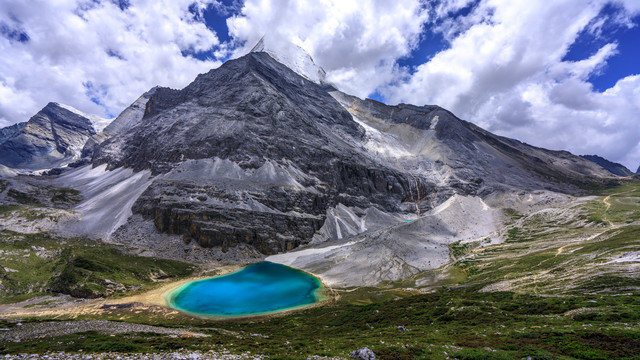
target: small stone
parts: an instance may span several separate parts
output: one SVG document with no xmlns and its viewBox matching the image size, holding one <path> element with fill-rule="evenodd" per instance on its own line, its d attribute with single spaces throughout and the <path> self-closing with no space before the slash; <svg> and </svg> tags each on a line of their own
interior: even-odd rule
<svg viewBox="0 0 640 360">
<path fill-rule="evenodd" d="M 406 331 L 406 327 L 404 326 L 398 326 L 397 329 L 399 332 L 404 332 Z"/>
</svg>

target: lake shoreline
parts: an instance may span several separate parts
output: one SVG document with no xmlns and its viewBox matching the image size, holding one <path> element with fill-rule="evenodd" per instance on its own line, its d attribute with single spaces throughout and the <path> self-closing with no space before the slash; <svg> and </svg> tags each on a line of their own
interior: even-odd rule
<svg viewBox="0 0 640 360">
<path fill-rule="evenodd" d="M 185 279 L 171 284 L 172 286 L 164 287 L 162 293 L 163 305 L 171 309 L 193 317 L 211 320 L 227 320 L 271 316 L 284 314 L 324 304 L 334 297 L 332 290 L 325 285 L 318 277 L 300 270 L 280 264 L 268 262 L 254 264 L 250 264 L 234 271 L 225 271 L 224 273 L 214 276 Z M 230 276 L 241 277 L 247 274 L 242 274 L 243 271 L 254 271 L 253 275 L 258 274 L 267 276 L 259 271 L 268 265 L 267 272 L 275 270 L 290 272 L 294 275 L 294 280 L 309 278 L 313 279 L 315 288 L 310 294 L 313 298 L 313 302 L 290 306 L 286 303 L 282 308 L 270 309 L 262 312 L 258 305 L 256 313 L 247 313 L 229 314 L 197 312 L 184 308 L 176 303 L 176 297 L 184 291 L 190 286 L 207 281 L 213 281 Z M 300 301 L 308 301 L 303 296 Z M 242 284 L 241 280 L 233 285 Z M 263 266 L 256 270 L 255 266 Z M 240 296 L 246 294 L 241 291 Z M 279 276 L 278 280 L 282 280 Z M 201 284 L 202 287 L 206 286 Z"/>
</svg>

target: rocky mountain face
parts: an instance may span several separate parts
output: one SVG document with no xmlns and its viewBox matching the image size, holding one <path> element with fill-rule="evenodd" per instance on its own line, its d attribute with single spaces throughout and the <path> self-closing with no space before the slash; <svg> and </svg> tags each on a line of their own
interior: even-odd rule
<svg viewBox="0 0 640 360">
<path fill-rule="evenodd" d="M 22 123 L 18 123 L 2 128 L 0 128 L 0 144 L 4 143 L 7 140 L 11 138 L 17 134 L 26 124 L 26 122 L 20 122 Z"/>
<path fill-rule="evenodd" d="M 322 225 L 327 208 L 343 203 L 349 206 L 370 207 L 373 203 L 387 211 L 402 211 L 407 180 L 396 170 L 368 158 L 353 144 L 364 139 L 364 130 L 351 119 L 351 115 L 320 86 L 301 77 L 265 53 L 252 53 L 197 78 L 194 82 L 181 91 L 159 88 L 149 100 L 145 116 L 139 125 L 119 137 L 110 139 L 96 149 L 93 159 L 94 164 L 107 163 L 110 168 L 128 166 L 138 170 L 149 169 L 160 175 L 135 204 L 134 211 L 153 218 L 159 230 L 185 235 L 186 240 L 193 238 L 204 246 L 231 246 L 238 242 L 247 242 L 267 254 L 288 250 L 308 241 Z"/>
<path fill-rule="evenodd" d="M 549 151 L 491 134 L 437 106 L 387 105 L 368 100 L 361 100 L 336 91 L 318 78 L 303 76 L 277 61 L 275 57 L 265 52 L 253 52 L 198 77 L 183 90 L 158 88 L 147 101 L 144 116 L 137 125 L 95 147 L 92 161 L 95 166 L 107 163 L 108 170 L 126 166 L 137 171 L 150 170 L 155 178 L 134 204 L 133 211 L 153 221 L 159 231 L 183 235 L 185 242 L 194 240 L 204 247 L 221 246 L 225 249 L 239 243 L 250 244 L 264 254 L 273 254 L 293 249 L 312 240 L 317 243 L 354 236 L 379 228 L 370 224 L 398 224 L 426 213 L 458 193 L 465 204 L 465 197 L 487 196 L 497 191 L 546 189 L 570 192 L 579 191 L 577 186 L 613 175 L 596 164 L 566 152 Z M 432 225 L 428 220 L 423 227 L 415 226 L 414 235 Z"/>
<path fill-rule="evenodd" d="M 604 158 L 597 155 L 582 155 L 580 156 L 599 165 L 606 169 L 612 173 L 619 176 L 624 177 L 633 175 L 634 173 L 623 165 L 618 163 L 612 162 Z"/>
<path fill-rule="evenodd" d="M 94 125 L 96 117 L 85 114 L 70 107 L 56 103 L 49 103 L 18 130 L 0 144 L 0 163 L 11 168 L 34 170 L 44 169 L 62 166 L 78 158 L 81 150 L 88 138 L 96 133 Z"/>
<path fill-rule="evenodd" d="M 334 90 L 331 95 L 341 103 L 367 131 L 365 148 L 382 160 L 395 165 L 418 178 L 418 182 L 427 181 L 459 190 L 463 193 L 484 196 L 498 190 L 513 189 L 523 189 L 527 190 L 542 189 L 566 192 L 576 191 L 575 186 L 612 176 L 610 172 L 591 162 L 565 151 L 552 151 L 532 146 L 516 140 L 495 135 L 457 117 L 450 112 L 437 106 L 418 106 L 402 104 L 395 106 L 388 106 L 373 100 L 363 100 Z"/>
<path fill-rule="evenodd" d="M 142 95 L 137 99 L 102 130 L 89 138 L 86 142 L 82 150 L 82 157 L 91 157 L 96 146 L 108 139 L 121 133 L 137 125 L 144 115 L 146 106 L 149 99 L 155 92 L 156 88 L 155 87 Z"/>
</svg>

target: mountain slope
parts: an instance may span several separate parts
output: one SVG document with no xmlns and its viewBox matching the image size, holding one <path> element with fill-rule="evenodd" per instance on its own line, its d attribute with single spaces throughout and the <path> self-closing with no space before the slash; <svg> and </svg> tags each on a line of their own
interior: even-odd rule
<svg viewBox="0 0 640 360">
<path fill-rule="evenodd" d="M 90 137 L 85 144 L 82 150 L 82 157 L 91 157 L 96 146 L 101 143 L 133 127 L 138 124 L 144 115 L 146 105 L 150 97 L 155 93 L 156 87 L 154 87 L 142 95 L 123 111 L 101 131 Z"/>
<path fill-rule="evenodd" d="M 624 177 L 633 175 L 634 173 L 623 165 L 618 163 L 612 162 L 604 158 L 597 155 L 582 155 L 580 156 L 595 163 L 601 166 L 616 175 Z"/>
<path fill-rule="evenodd" d="M 13 124 L 13 125 L 2 128 L 0 128 L 0 144 L 4 143 L 7 140 L 11 138 L 17 134 L 26 124 L 26 122 L 20 122 L 22 123 Z"/>
<path fill-rule="evenodd" d="M 15 134 L 0 145 L 0 163 L 9 167 L 32 170 L 37 170 L 63 166 L 76 159 L 80 156 L 80 152 L 86 141 L 91 135 L 95 134 L 94 122 L 99 118 L 87 115 L 68 106 L 55 103 L 50 103 L 35 115 Z"/>
</svg>

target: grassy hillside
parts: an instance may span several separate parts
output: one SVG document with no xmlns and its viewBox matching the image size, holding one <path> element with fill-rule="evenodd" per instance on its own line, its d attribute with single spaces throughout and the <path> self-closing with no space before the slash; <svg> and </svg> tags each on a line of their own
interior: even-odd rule
<svg viewBox="0 0 640 360">
<path fill-rule="evenodd" d="M 182 277 L 191 274 L 193 270 L 189 264 L 175 261 L 127 255 L 119 249 L 112 247 L 101 242 L 82 238 L 63 239 L 43 233 L 25 234 L 4 230 L 0 232 L 0 303 L 10 303 L 48 293 L 61 293 L 79 297 L 92 298 L 122 293 L 147 287 L 154 284 L 157 278 Z"/>
</svg>

